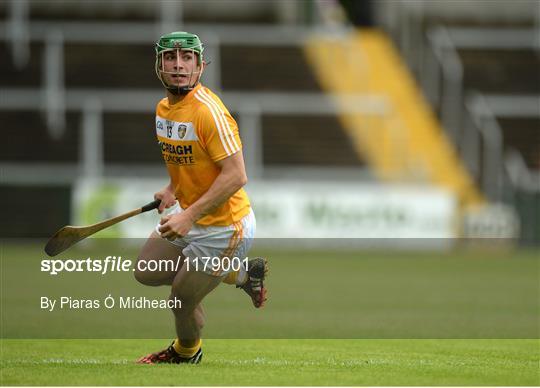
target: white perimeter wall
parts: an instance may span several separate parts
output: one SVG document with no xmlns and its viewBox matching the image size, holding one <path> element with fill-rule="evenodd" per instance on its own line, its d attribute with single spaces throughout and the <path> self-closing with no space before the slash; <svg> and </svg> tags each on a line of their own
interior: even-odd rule
<svg viewBox="0 0 540 388">
<path fill-rule="evenodd" d="M 357 240 L 366 239 L 393 239 L 394 244 L 412 245 L 410 239 L 449 239 L 457 237 L 456 219 L 457 211 L 455 198 L 448 192 L 431 187 L 417 186 L 320 182 L 296 183 L 278 181 L 250 182 L 247 188 L 257 219 L 257 239 L 321 239 L 325 238 Z M 147 180 L 134 182 L 130 180 L 120 181 L 98 181 L 82 180 L 75 185 L 73 200 L 73 225 L 87 225 L 143 205 L 153 200 L 153 193 L 165 185 L 164 181 Z M 102 232 L 97 236 L 146 238 L 160 218 L 156 211 L 130 219 Z"/>
</svg>

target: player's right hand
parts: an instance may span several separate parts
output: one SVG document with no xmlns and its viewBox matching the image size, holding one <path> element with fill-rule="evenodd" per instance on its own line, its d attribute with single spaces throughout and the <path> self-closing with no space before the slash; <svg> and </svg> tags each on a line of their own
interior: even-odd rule
<svg viewBox="0 0 540 388">
<path fill-rule="evenodd" d="M 158 208 L 158 213 L 161 214 L 165 209 L 170 207 L 174 205 L 176 201 L 176 198 L 174 194 L 170 189 L 169 186 L 168 186 L 163 189 L 159 191 L 154 194 L 154 199 L 158 199 L 162 200 Z"/>
</svg>

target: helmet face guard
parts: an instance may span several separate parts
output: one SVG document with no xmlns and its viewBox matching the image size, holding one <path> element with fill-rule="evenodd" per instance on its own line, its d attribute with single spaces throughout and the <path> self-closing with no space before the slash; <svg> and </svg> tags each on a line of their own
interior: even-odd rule
<svg viewBox="0 0 540 388">
<path fill-rule="evenodd" d="M 168 91 L 175 95 L 185 95 L 197 85 L 202 75 L 204 67 L 203 52 L 204 48 L 198 36 L 185 32 L 175 32 L 162 36 L 156 43 L 155 50 L 156 54 L 155 69 L 157 77 Z"/>
</svg>

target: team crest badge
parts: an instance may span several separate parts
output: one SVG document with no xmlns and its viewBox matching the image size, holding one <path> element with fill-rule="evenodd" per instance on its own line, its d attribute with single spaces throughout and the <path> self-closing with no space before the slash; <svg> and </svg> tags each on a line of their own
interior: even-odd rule
<svg viewBox="0 0 540 388">
<path fill-rule="evenodd" d="M 180 124 L 178 128 L 178 135 L 179 139 L 183 139 L 186 134 L 187 128 L 187 126 L 183 124 Z"/>
</svg>

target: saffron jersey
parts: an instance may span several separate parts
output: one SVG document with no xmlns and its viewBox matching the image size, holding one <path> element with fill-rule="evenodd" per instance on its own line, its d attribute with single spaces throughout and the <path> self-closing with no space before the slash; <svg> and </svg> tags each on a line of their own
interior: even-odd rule
<svg viewBox="0 0 540 388">
<path fill-rule="evenodd" d="M 159 145 L 171 179 L 175 195 L 184 210 L 198 200 L 210 187 L 221 171 L 216 163 L 240 151 L 242 146 L 237 124 L 219 98 L 207 88 L 199 84 L 179 102 L 175 104 L 169 104 L 168 98 L 161 99 L 156 108 L 156 132 Z M 250 202 L 244 189 L 240 189 L 228 199 L 225 203 L 212 213 L 201 218 L 197 223 L 203 225 L 227 226 L 239 221 L 250 212 Z"/>
</svg>

